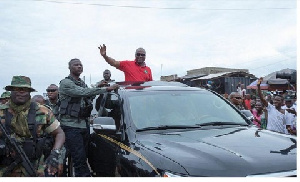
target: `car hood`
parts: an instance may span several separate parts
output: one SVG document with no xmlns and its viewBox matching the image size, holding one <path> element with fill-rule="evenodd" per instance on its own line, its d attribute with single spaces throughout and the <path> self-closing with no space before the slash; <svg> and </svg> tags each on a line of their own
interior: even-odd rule
<svg viewBox="0 0 300 182">
<path fill-rule="evenodd" d="M 284 171 L 296 170 L 296 157 L 297 153 L 296 142 L 296 137 L 280 134 L 265 130 L 259 130 L 255 127 L 219 127 L 221 128 L 207 129 L 187 130 L 183 131 L 167 130 L 161 133 L 139 132 L 136 144 L 144 149 L 139 151 L 155 166 L 160 169 L 179 174 L 193 176 L 245 176 L 263 174 L 276 173 Z"/>
</svg>

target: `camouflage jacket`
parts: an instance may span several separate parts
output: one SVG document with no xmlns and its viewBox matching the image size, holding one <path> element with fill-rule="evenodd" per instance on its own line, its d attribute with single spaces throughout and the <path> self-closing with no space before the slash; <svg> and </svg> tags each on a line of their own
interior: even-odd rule
<svg viewBox="0 0 300 182">
<path fill-rule="evenodd" d="M 60 125 L 60 123 L 55 117 L 51 111 L 51 110 L 44 106 L 39 104 L 37 104 L 35 110 L 36 108 L 36 115 L 35 120 L 37 124 L 37 137 L 41 136 L 45 133 L 50 133 L 57 129 Z M 43 176 L 45 167 L 44 166 L 44 159 L 43 161 L 44 156 L 42 154 L 42 156 L 39 160 L 33 161 L 32 161 L 36 169 L 39 176 Z M 11 175 L 16 177 L 19 176 L 27 176 L 25 169 L 20 165 L 20 166 L 16 167 Z M 8 105 L 3 106 L 2 104 L 0 111 L 1 122 L 5 125 L 5 110 L 8 109 L 8 113 L 9 112 L 13 114 L 12 110 L 10 109 Z M 0 177 L 3 175 L 3 171 L 5 171 L 7 166 L 0 165 Z M 12 131 L 11 130 L 13 136 L 19 141 L 20 141 L 24 140 L 21 138 Z M 0 138 L 2 134 L 0 130 Z"/>
<path fill-rule="evenodd" d="M 46 133 L 50 133 L 59 127 L 60 125 L 59 121 L 56 119 L 51 110 L 44 106 L 37 103 L 36 108 L 36 121 L 38 126 L 37 129 L 37 135 L 38 137 L 43 135 L 46 131 Z M 1 121 L 4 125 L 5 123 L 5 118 L 3 117 L 5 114 L 5 109 L 0 109 L 0 113 Z M 2 106 L 2 108 L 7 108 L 9 112 L 13 114 L 13 111 L 6 105 L 7 106 Z M 0 134 L 1 136 L 1 132 L 0 130 Z M 20 138 L 18 137 L 16 136 L 16 138 Z"/>
</svg>

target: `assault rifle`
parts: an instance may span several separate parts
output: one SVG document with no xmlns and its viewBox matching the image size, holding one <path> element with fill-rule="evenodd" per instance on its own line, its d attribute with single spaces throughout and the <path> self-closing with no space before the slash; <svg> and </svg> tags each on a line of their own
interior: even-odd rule
<svg viewBox="0 0 300 182">
<path fill-rule="evenodd" d="M 34 177 L 36 177 L 37 176 L 36 171 L 32 164 L 28 158 L 22 147 L 20 147 L 17 143 L 15 138 L 8 135 L 8 134 L 5 128 L 1 122 L 0 120 L 0 129 L 2 130 L 2 134 L 4 135 L 5 140 L 9 147 L 11 149 L 14 151 L 16 156 L 12 158 L 16 159 L 14 161 L 14 162 L 9 165 L 3 175 L 4 177 L 11 173 L 16 166 L 21 163 L 21 164 L 25 169 L 29 176 Z"/>
</svg>

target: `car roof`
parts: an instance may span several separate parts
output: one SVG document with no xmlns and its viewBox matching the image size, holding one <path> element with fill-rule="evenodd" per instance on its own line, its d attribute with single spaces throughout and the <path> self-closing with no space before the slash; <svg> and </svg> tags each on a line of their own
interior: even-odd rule
<svg viewBox="0 0 300 182">
<path fill-rule="evenodd" d="M 146 82 L 116 82 L 119 86 L 120 84 L 120 90 L 131 91 L 139 91 L 144 90 L 142 91 L 159 90 L 191 90 L 189 91 L 196 90 L 206 90 L 204 89 L 203 89 L 195 87 L 190 87 L 187 85 L 180 82 L 175 82 L 157 81 L 150 81 Z"/>
</svg>

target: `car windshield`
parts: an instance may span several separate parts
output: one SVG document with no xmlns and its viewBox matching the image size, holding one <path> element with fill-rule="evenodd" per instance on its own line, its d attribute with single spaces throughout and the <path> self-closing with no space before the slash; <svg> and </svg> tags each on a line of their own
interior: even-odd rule
<svg viewBox="0 0 300 182">
<path fill-rule="evenodd" d="M 137 92 L 129 95 L 129 101 L 131 116 L 134 123 L 138 129 L 166 126 L 184 126 L 206 126 L 210 124 L 214 126 L 217 122 L 218 125 L 226 124 L 235 125 L 233 124 L 242 125 L 248 125 L 241 115 L 222 99 L 210 92 L 206 91 L 157 91 L 155 92 Z"/>
</svg>

